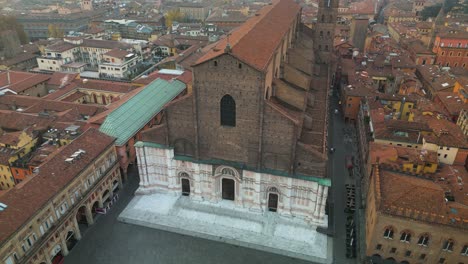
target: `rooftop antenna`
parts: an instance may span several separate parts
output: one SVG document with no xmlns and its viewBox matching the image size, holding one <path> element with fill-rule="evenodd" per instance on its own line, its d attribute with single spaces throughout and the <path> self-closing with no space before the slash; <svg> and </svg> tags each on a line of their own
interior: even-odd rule
<svg viewBox="0 0 468 264">
<path fill-rule="evenodd" d="M 231 34 L 232 33 L 228 33 L 227 36 L 227 43 L 224 51 L 226 52 L 230 52 L 231 50 L 231 46 L 229 41 L 229 37 Z"/>
</svg>

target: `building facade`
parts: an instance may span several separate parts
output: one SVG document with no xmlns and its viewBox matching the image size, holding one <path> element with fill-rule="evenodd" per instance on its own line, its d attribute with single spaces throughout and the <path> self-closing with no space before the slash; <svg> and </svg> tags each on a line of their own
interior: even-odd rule
<svg viewBox="0 0 468 264">
<path fill-rule="evenodd" d="M 114 139 L 92 129 L 86 132 L 41 166 L 40 171 L 27 181 L 21 182 L 21 188 L 14 188 L 0 196 L 0 201 L 7 206 L 0 213 L 0 260 L 5 264 L 22 263 L 39 263 L 43 264 L 58 263 L 68 254 L 70 249 L 80 240 L 82 230 L 93 223 L 97 213 L 102 213 L 109 209 L 117 197 L 116 193 L 123 187 L 119 172 L 117 155 L 113 144 Z M 55 182 L 52 186 L 49 181 Z"/>
<path fill-rule="evenodd" d="M 313 227 L 328 225 L 325 208 L 330 182 L 327 177 L 326 166 L 327 157 L 326 144 L 327 93 L 328 85 L 326 77 L 317 82 L 312 76 L 314 57 L 310 52 L 314 42 L 300 24 L 300 7 L 291 0 L 281 0 L 268 5 L 228 37 L 219 41 L 193 65 L 194 82 L 192 92 L 174 101 L 167 106 L 162 124 L 152 130 L 151 134 L 135 145 L 137 153 L 139 170 L 142 176 L 138 192 L 142 194 L 167 193 L 180 196 L 187 195 L 190 199 L 218 203 L 232 200 L 235 206 L 257 212 L 274 211 L 283 216 L 294 216 L 306 220 Z M 265 35 L 266 28 L 276 28 L 268 31 Z"/>
<path fill-rule="evenodd" d="M 433 48 L 433 52 L 437 54 L 435 63 L 442 67 L 462 68 L 466 68 L 468 61 L 468 34 L 465 32 L 452 32 L 443 32 L 436 36 Z"/>
<path fill-rule="evenodd" d="M 366 237 L 367 255 L 376 261 L 384 259 L 402 263 L 464 263 L 468 258 L 468 244 L 466 228 L 466 209 L 462 198 L 452 194 L 435 182 L 429 179 L 424 179 L 379 168 L 379 164 L 374 164 L 372 168 L 367 199 L 366 218 Z M 457 176 L 466 180 L 466 174 Z M 406 192 L 411 195 L 397 195 Z M 451 184 L 443 182 L 443 185 Z"/>
</svg>

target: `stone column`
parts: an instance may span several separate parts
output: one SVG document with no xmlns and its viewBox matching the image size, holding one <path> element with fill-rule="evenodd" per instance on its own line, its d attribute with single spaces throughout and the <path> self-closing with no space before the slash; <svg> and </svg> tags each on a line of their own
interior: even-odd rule
<svg viewBox="0 0 468 264">
<path fill-rule="evenodd" d="M 317 182 L 318 186 L 317 196 L 316 198 L 315 209 L 313 213 L 313 217 L 316 219 L 320 218 L 319 217 L 319 213 L 322 200 L 323 190 L 324 187 L 321 184 L 320 186 Z"/>
<path fill-rule="evenodd" d="M 61 246 L 61 251 L 63 256 L 67 256 L 69 253 L 69 251 L 67 247 L 65 239 L 60 235 L 59 238 Z"/>
<path fill-rule="evenodd" d="M 199 201 L 203 200 L 202 199 L 202 191 L 201 180 L 203 177 L 201 174 L 200 164 L 193 164 L 194 170 L 193 175 L 192 173 L 193 189 L 193 193 L 192 200 Z"/>
<path fill-rule="evenodd" d="M 321 220 L 323 219 L 325 214 L 326 202 L 328 194 L 328 188 L 330 187 L 325 187 L 324 185 L 323 189 L 324 189 L 322 197 L 321 207 L 320 210 L 319 219 Z"/>
<path fill-rule="evenodd" d="M 80 229 L 78 223 L 76 219 L 77 218 L 72 216 L 73 220 L 73 224 L 75 231 L 75 236 L 76 240 L 81 240 L 82 236 L 81 235 Z"/>
<path fill-rule="evenodd" d="M 89 226 L 93 224 L 94 224 L 94 222 L 91 210 L 87 205 L 86 208 L 85 212 L 88 225 Z"/>
<path fill-rule="evenodd" d="M 282 201 L 283 208 L 280 213 L 283 216 L 289 217 L 292 216 L 291 211 L 291 200 L 290 198 L 292 194 L 293 180 L 292 178 L 288 178 L 287 181 L 287 186 L 291 188 L 285 188 L 284 191 L 280 190 L 280 194 L 279 200 L 281 197 Z"/>
<path fill-rule="evenodd" d="M 262 200 L 263 199 L 261 196 L 261 178 L 262 174 L 260 173 L 252 172 L 254 181 L 253 185 L 254 193 L 252 198 L 253 203 L 251 209 L 253 211 L 257 212 L 261 212 L 263 211 L 261 206 Z"/>
</svg>

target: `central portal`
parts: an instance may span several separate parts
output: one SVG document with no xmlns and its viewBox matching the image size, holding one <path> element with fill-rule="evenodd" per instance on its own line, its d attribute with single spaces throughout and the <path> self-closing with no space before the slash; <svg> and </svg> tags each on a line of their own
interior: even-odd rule
<svg viewBox="0 0 468 264">
<path fill-rule="evenodd" d="M 269 193 L 268 200 L 268 207 L 269 211 L 274 212 L 278 211 L 277 210 L 278 202 L 278 195 L 273 193 Z"/>
<path fill-rule="evenodd" d="M 224 178 L 226 179 L 222 179 L 222 199 L 230 200 L 234 201 L 235 195 L 235 184 L 234 180 Z"/>
</svg>

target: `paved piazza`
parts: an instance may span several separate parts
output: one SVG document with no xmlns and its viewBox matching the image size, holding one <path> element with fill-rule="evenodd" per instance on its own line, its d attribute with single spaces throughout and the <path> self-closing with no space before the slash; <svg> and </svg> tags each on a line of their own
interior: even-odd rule
<svg viewBox="0 0 468 264">
<path fill-rule="evenodd" d="M 65 264 L 174 264 L 182 263 L 199 264 L 240 264 L 256 264 L 260 263 L 277 264 L 310 264 L 314 263 L 301 260 L 246 248 L 164 231 L 141 226 L 125 224 L 117 221 L 117 217 L 130 201 L 138 184 L 138 179 L 133 170 L 128 182 L 120 194 L 120 199 L 107 215 L 100 216 L 95 224 L 86 230 L 81 241 L 74 247 L 65 259 Z"/>
<path fill-rule="evenodd" d="M 216 203 L 194 201 L 184 196 L 178 197 L 164 194 L 136 196 L 119 217 L 120 221 L 173 232 L 200 237 L 231 244 L 249 247 L 322 263 L 327 263 L 327 259 L 331 259 L 331 248 L 327 236 L 317 232 L 301 219 L 289 217 L 281 217 L 276 213 L 270 212 L 260 213 L 237 207 L 230 201 L 223 201 Z"/>
</svg>

